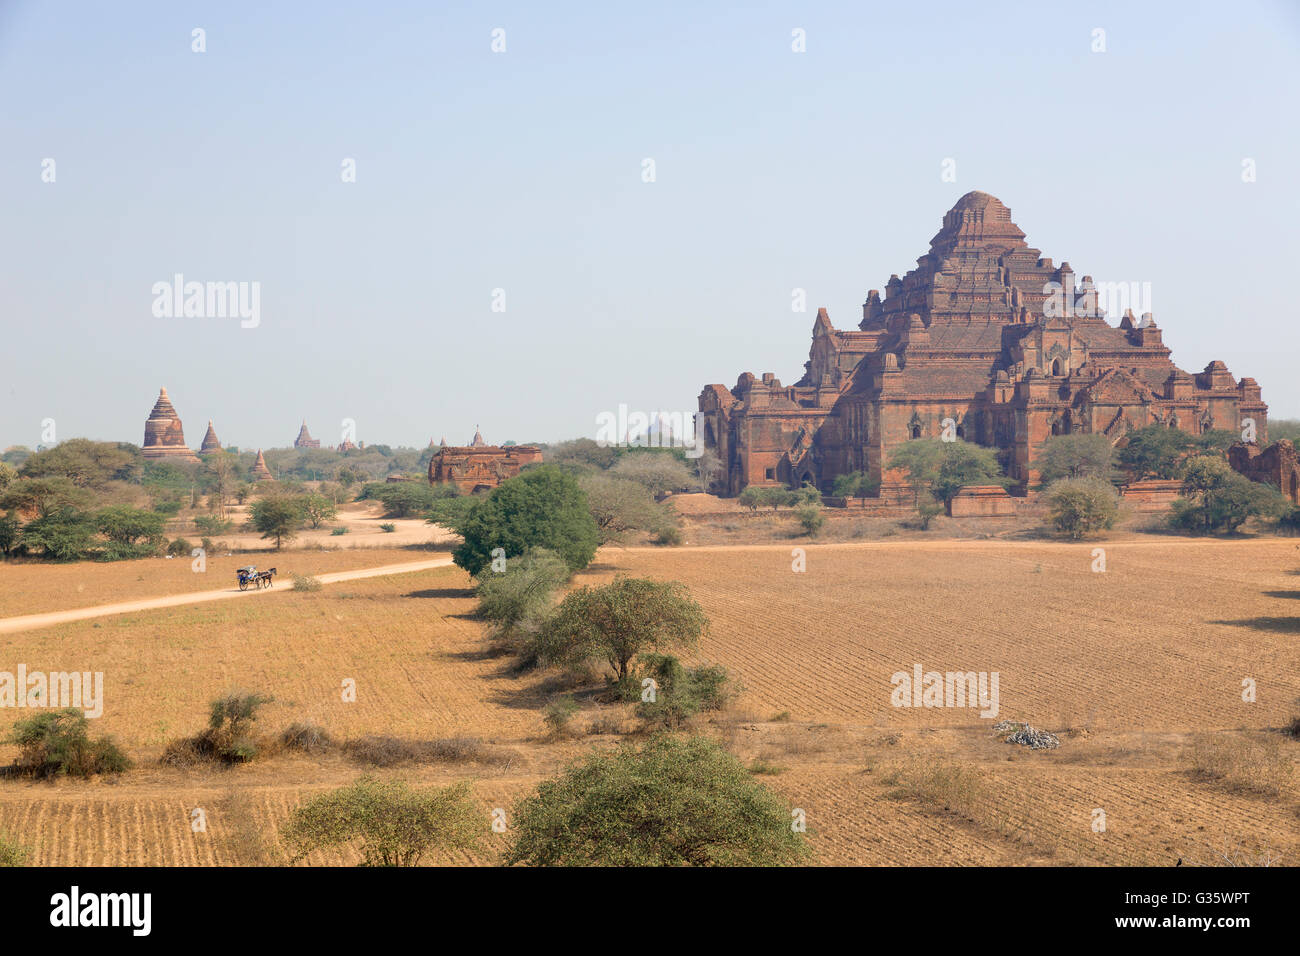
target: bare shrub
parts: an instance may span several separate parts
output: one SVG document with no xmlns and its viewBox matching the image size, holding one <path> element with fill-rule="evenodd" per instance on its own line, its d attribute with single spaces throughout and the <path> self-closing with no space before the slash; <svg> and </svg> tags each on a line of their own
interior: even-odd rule
<svg viewBox="0 0 1300 956">
<path fill-rule="evenodd" d="M 1280 738 L 1257 735 L 1197 734 L 1187 752 L 1193 774 L 1233 791 L 1254 793 L 1269 796 L 1278 796 L 1294 777 L 1294 766 Z"/>
</svg>

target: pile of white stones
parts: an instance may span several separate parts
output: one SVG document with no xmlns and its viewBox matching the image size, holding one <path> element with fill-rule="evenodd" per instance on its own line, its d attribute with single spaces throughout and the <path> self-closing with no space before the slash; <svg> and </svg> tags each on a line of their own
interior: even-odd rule
<svg viewBox="0 0 1300 956">
<path fill-rule="evenodd" d="M 993 731 L 1003 738 L 1004 742 L 1026 746 L 1033 750 L 1048 749 L 1056 749 L 1060 744 L 1059 738 L 1049 732 L 1037 730 L 1028 724 L 1005 720 L 993 726 Z"/>
</svg>

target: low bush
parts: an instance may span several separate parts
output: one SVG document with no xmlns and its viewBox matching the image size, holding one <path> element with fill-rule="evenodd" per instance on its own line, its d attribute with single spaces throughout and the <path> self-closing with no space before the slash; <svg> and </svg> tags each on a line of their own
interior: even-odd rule
<svg viewBox="0 0 1300 956">
<path fill-rule="evenodd" d="M 254 736 L 254 726 L 258 710 L 274 698 L 258 694 L 245 692 L 231 692 L 211 702 L 208 727 L 192 737 L 171 741 L 165 749 L 160 762 L 168 765 L 181 766 L 207 761 L 229 764 L 248 762 L 256 758 L 265 745 Z"/>
<path fill-rule="evenodd" d="M 326 730 L 317 724 L 296 722 L 286 727 L 281 734 L 281 743 L 284 749 L 310 754 L 321 754 L 333 748 L 333 742 Z"/>
<path fill-rule="evenodd" d="M 131 762 L 110 737 L 90 738 L 88 720 L 83 712 L 75 707 L 61 710 L 45 712 L 17 721 L 6 742 L 16 744 L 20 749 L 14 764 L 15 772 L 21 775 L 45 778 L 60 776 L 88 777 L 95 774 L 120 773 L 131 767 Z"/>
</svg>

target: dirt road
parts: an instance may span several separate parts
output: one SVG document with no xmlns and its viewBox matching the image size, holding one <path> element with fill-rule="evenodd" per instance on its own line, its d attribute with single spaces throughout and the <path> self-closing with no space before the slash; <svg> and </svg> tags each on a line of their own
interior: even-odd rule
<svg viewBox="0 0 1300 956">
<path fill-rule="evenodd" d="M 284 592 L 292 587 L 286 581 L 277 586 L 267 589 L 242 591 L 235 588 L 177 594 L 154 598 L 59 611 L 12 617 L 0 619 L 0 633 L 10 633 L 104 616 L 236 598 L 249 598 Z M 381 576 L 421 571 L 451 565 L 452 559 L 449 554 L 437 558 L 415 562 L 385 565 L 378 567 L 320 574 L 315 576 L 323 585 Z"/>
</svg>

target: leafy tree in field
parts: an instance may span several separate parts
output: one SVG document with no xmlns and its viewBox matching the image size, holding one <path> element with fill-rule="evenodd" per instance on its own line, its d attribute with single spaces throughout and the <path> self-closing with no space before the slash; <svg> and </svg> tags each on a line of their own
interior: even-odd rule
<svg viewBox="0 0 1300 956">
<path fill-rule="evenodd" d="M 792 507 L 799 501 L 798 493 L 787 488 L 779 486 L 766 486 L 758 489 L 758 499 L 762 506 L 771 507 L 774 512 L 783 506 Z"/>
<path fill-rule="evenodd" d="M 914 505 L 919 508 L 923 497 L 931 495 L 933 485 L 937 478 L 941 452 L 941 442 L 936 439 L 913 439 L 902 444 L 893 451 L 886 466 L 887 470 L 902 470 L 905 474 L 905 479 L 914 494 Z"/>
<path fill-rule="evenodd" d="M 139 451 L 133 446 L 121 443 L 98 442 L 83 438 L 74 438 L 42 451 L 37 452 L 25 460 L 21 469 L 24 476 L 34 478 L 66 477 L 79 487 L 99 489 L 112 480 L 125 481 L 138 481 L 141 474 L 141 460 Z"/>
<path fill-rule="evenodd" d="M 762 489 L 756 486 L 747 486 L 738 497 L 738 503 L 752 511 L 756 511 L 758 507 L 762 504 Z"/>
<path fill-rule="evenodd" d="M 667 452 L 647 451 L 632 451 L 620 457 L 610 470 L 611 474 L 637 482 L 644 486 L 657 498 L 669 493 L 691 488 L 695 482 L 690 470 L 681 458 Z"/>
<path fill-rule="evenodd" d="M 939 442 L 942 446 L 937 474 L 932 485 L 932 491 L 936 499 L 947 505 L 962 487 L 970 485 L 1000 485 L 1004 487 L 1008 484 L 993 449 L 960 440 L 951 442 Z"/>
<path fill-rule="evenodd" d="M 674 655 L 652 653 L 639 657 L 640 670 L 638 675 L 651 677 L 655 681 L 653 699 L 641 700 L 637 707 L 637 713 L 651 728 L 674 729 L 681 728 L 700 711 L 714 711 L 723 709 L 737 690 L 724 667 L 713 665 L 703 665 L 691 668 L 684 667 Z M 637 687 L 630 686 L 626 688 L 630 696 L 640 697 Z"/>
<path fill-rule="evenodd" d="M 460 534 L 471 513 L 486 497 L 479 495 L 464 495 L 462 496 L 441 498 L 435 501 L 426 515 L 426 521 L 431 524 L 436 524 Z"/>
<path fill-rule="evenodd" d="M 1054 437 L 1048 440 L 1037 462 L 1040 473 L 1040 481 L 1044 487 L 1062 479 L 1076 479 L 1095 477 L 1109 480 L 1114 472 L 1115 450 L 1108 437 L 1102 434 L 1086 433 L 1073 433 Z"/>
<path fill-rule="evenodd" d="M 18 475 L 17 469 L 6 462 L 0 461 L 0 493 L 3 493 L 8 486 Z"/>
<path fill-rule="evenodd" d="M 317 493 L 310 493 L 302 497 L 302 506 L 303 516 L 313 529 L 318 529 L 325 521 L 332 520 L 337 516 L 337 509 L 334 501 L 324 495 Z"/>
<path fill-rule="evenodd" d="M 552 608 L 555 595 L 572 574 L 567 565 L 558 555 L 543 549 L 531 549 L 526 555 L 507 559 L 505 571 L 498 573 L 486 568 L 480 575 L 476 588 L 479 615 L 494 623 L 497 638 L 508 646 L 517 649 L 523 641 L 536 635 Z"/>
<path fill-rule="evenodd" d="M 28 547 L 41 549 L 45 556 L 60 561 L 72 561 L 84 558 L 94 544 L 96 529 L 93 519 L 89 514 L 71 507 L 60 507 L 28 523 L 22 530 L 23 541 Z"/>
<path fill-rule="evenodd" d="M 598 530 L 600 544 L 622 541 L 635 531 L 652 531 L 665 524 L 664 508 L 656 503 L 650 490 L 643 483 L 601 472 L 578 476 L 578 484 L 586 495 L 589 508 Z"/>
<path fill-rule="evenodd" d="M 369 483 L 365 485 L 359 498 L 378 500 L 385 506 L 385 517 L 396 518 L 414 517 L 426 514 L 442 499 L 457 496 L 460 490 L 453 484 L 447 483 L 431 485 L 425 481 L 403 481 Z"/>
<path fill-rule="evenodd" d="M 553 466 L 544 465 L 526 471 L 500 484 L 468 514 L 459 530 L 464 540 L 454 551 L 454 562 L 475 577 L 490 564 L 492 550 L 502 548 L 508 558 L 517 556 L 536 546 L 558 553 L 572 571 L 585 567 L 594 556 L 598 543 L 598 529 L 589 509 L 586 497 L 574 477 Z"/>
<path fill-rule="evenodd" d="M 823 508 L 819 501 L 805 501 L 796 507 L 795 513 L 805 533 L 811 536 L 815 536 L 825 524 L 826 519 Z"/>
<path fill-rule="evenodd" d="M 950 441 L 923 438 L 907 441 L 895 449 L 888 462 L 888 470 L 899 469 L 905 471 L 907 484 L 913 489 L 915 505 L 920 509 L 927 493 L 946 506 L 961 488 L 968 485 L 1000 485 L 1005 487 L 1008 481 L 1003 475 L 994 450 L 962 440 Z"/>
<path fill-rule="evenodd" d="M 1119 463 L 1134 481 L 1147 478 L 1172 479 L 1180 477 L 1184 460 L 1194 445 L 1192 437 L 1180 429 L 1154 424 L 1129 432 L 1118 454 Z"/>
<path fill-rule="evenodd" d="M 612 466 L 619 456 L 617 449 L 611 446 L 604 446 L 589 438 L 580 438 L 574 440 L 558 443 L 547 448 L 544 452 L 544 462 L 558 465 L 571 462 L 590 465 L 603 470 Z"/>
<path fill-rule="evenodd" d="M 365 866 L 416 866 L 426 853 L 464 850 L 476 844 L 484 830 L 483 816 L 470 800 L 468 783 L 415 790 L 404 782 L 363 777 L 347 787 L 313 798 L 294 811 L 281 836 L 292 849 L 292 862 L 301 861 L 313 851 L 344 846 L 358 846 Z"/>
<path fill-rule="evenodd" d="M 873 479 L 864 471 L 854 471 L 836 477 L 833 484 L 833 496 L 848 498 L 852 497 L 863 498 L 874 496 L 880 485 L 879 479 Z"/>
<path fill-rule="evenodd" d="M 599 587 L 584 587 L 569 593 L 543 627 L 538 642 L 538 655 L 543 663 L 575 667 L 598 661 L 608 664 L 615 679 L 621 682 L 628 678 L 630 662 L 639 654 L 672 647 L 693 648 L 708 625 L 703 611 L 680 582 L 666 582 L 620 576 L 609 584 Z"/>
<path fill-rule="evenodd" d="M 141 484 L 156 494 L 162 492 L 170 492 L 174 494 L 189 494 L 202 469 L 202 465 L 162 460 L 145 460 L 143 464 Z"/>
<path fill-rule="evenodd" d="M 1050 520 L 1056 530 L 1077 539 L 1094 532 L 1113 527 L 1118 515 L 1119 499 L 1113 485 L 1102 477 L 1092 475 L 1084 477 L 1058 479 L 1046 491 Z"/>
<path fill-rule="evenodd" d="M 1255 516 L 1281 516 L 1290 504 L 1277 490 L 1268 485 L 1254 482 L 1233 470 L 1226 460 L 1216 455 L 1203 455 L 1192 458 L 1185 464 L 1181 499 L 1175 501 L 1171 521 L 1177 527 L 1204 532 L 1234 532 L 1249 518 Z"/>
<path fill-rule="evenodd" d="M 281 548 L 283 541 L 292 539 L 302 527 L 304 519 L 301 499 L 286 495 L 274 495 L 270 497 L 260 499 L 251 506 L 250 513 L 254 526 L 263 539 L 274 539 L 276 551 Z"/>
<path fill-rule="evenodd" d="M 511 842 L 505 858 L 507 864 L 578 866 L 757 866 L 798 864 L 809 853 L 802 835 L 792 830 L 789 806 L 755 779 L 738 759 L 706 738 L 660 735 L 640 747 L 625 745 L 612 752 L 596 753 L 566 769 L 560 777 L 544 783 L 514 808 Z"/>
<path fill-rule="evenodd" d="M 165 522 L 164 517 L 154 512 L 121 505 L 104 508 L 94 514 L 95 529 L 111 542 L 129 547 L 133 546 L 139 541 L 157 542 L 162 536 Z"/>
<path fill-rule="evenodd" d="M 215 515 L 201 515 L 194 518 L 195 525 L 201 534 L 209 536 L 223 534 L 231 530 L 234 523 L 229 519 L 222 518 Z"/>
<path fill-rule="evenodd" d="M 72 508 L 81 509 L 91 504 L 94 496 L 91 492 L 76 485 L 66 476 L 31 478 L 21 477 L 14 480 L 0 493 L 0 508 L 43 517 L 55 510 Z"/>
</svg>

